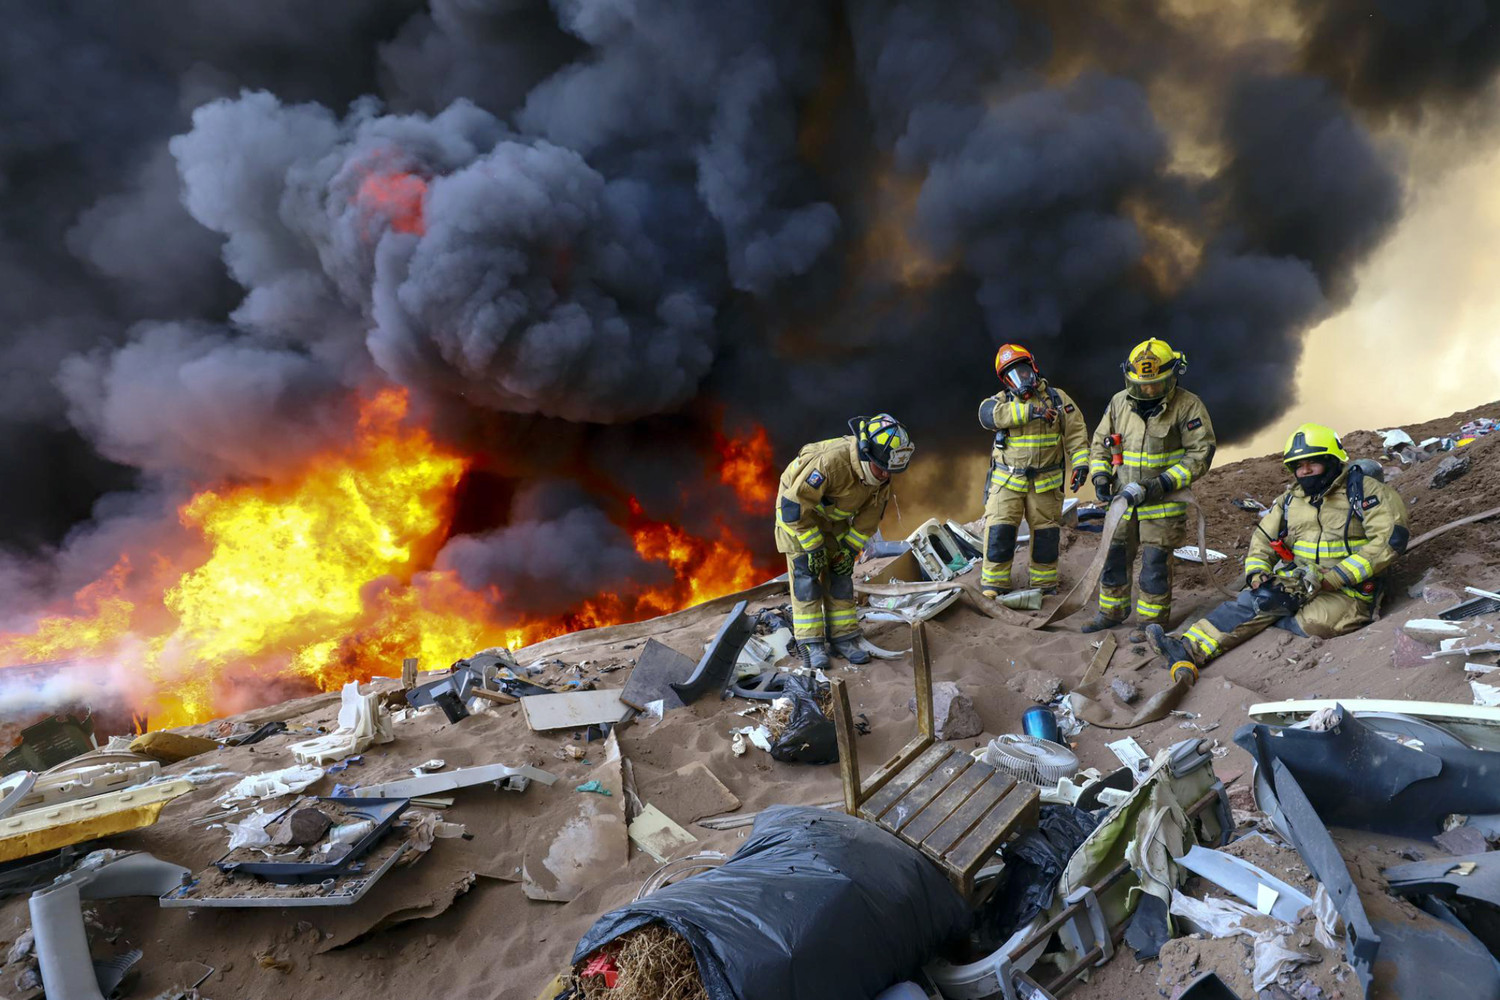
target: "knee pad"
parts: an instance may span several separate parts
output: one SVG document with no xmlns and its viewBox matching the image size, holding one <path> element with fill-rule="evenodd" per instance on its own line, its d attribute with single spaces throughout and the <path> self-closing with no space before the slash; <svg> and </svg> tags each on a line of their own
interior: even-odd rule
<svg viewBox="0 0 1500 1000">
<path fill-rule="evenodd" d="M 1148 593 L 1159 595 L 1169 593 L 1171 588 L 1169 562 L 1172 554 L 1168 549 L 1143 545 L 1142 550 L 1140 584 L 1142 589 Z"/>
<path fill-rule="evenodd" d="M 996 563 L 1007 563 L 1013 559 L 1017 533 L 1017 526 L 1012 524 L 997 524 L 989 526 L 985 557 L 988 561 Z"/>
<path fill-rule="evenodd" d="M 852 574 L 842 576 L 831 573 L 829 583 L 829 595 L 836 600 L 852 602 L 855 598 L 854 585 Z"/>
<path fill-rule="evenodd" d="M 1253 609 L 1246 603 L 1235 601 L 1224 601 L 1214 608 L 1205 618 L 1220 634 L 1228 634 L 1255 616 Z"/>
<path fill-rule="evenodd" d="M 799 601 L 808 602 L 820 600 L 822 596 L 822 588 L 820 580 L 811 574 L 807 556 L 799 555 L 793 560 L 792 589 L 793 596 Z M 852 590 L 852 576 L 850 580 Z"/>
<path fill-rule="evenodd" d="M 1033 529 L 1031 548 L 1032 563 L 1052 564 L 1058 561 L 1060 546 L 1060 528 L 1056 527 Z"/>
<path fill-rule="evenodd" d="M 1100 581 L 1102 586 L 1114 588 L 1125 587 L 1128 583 L 1129 564 L 1127 547 L 1123 545 L 1111 545 L 1107 553 Z"/>
</svg>

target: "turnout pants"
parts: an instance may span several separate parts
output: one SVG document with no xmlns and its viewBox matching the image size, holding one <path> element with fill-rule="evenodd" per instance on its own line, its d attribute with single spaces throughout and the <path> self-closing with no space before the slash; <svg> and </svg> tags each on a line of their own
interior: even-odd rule
<svg viewBox="0 0 1500 1000">
<path fill-rule="evenodd" d="M 1281 628 L 1300 636 L 1326 638 L 1351 632 L 1369 623 L 1373 617 L 1374 602 L 1353 597 L 1340 591 L 1317 593 L 1296 615 L 1256 614 L 1251 605 L 1250 590 L 1243 590 L 1234 601 L 1226 601 L 1184 631 L 1182 638 L 1201 658 L 1199 664 L 1203 664 L 1270 627 Z"/>
<path fill-rule="evenodd" d="M 982 588 L 1003 591 L 1012 589 L 1011 575 L 1019 523 L 1024 518 L 1030 527 L 1031 539 L 1029 582 L 1032 587 L 1053 588 L 1058 587 L 1058 566 L 1063 492 L 1061 487 L 1040 492 L 1029 488 L 1024 492 L 1003 487 L 992 487 L 985 506 L 985 548 L 981 579 Z"/>
<path fill-rule="evenodd" d="M 836 576 L 830 568 L 816 578 L 809 570 L 807 555 L 787 556 L 794 635 L 799 642 L 821 641 L 859 634 L 859 626 L 852 575 Z"/>
<path fill-rule="evenodd" d="M 1186 532 L 1186 516 L 1143 520 L 1133 515 L 1128 520 L 1122 521 L 1108 550 L 1100 582 L 1099 609 L 1101 616 L 1119 622 L 1129 616 L 1132 593 L 1130 573 L 1138 551 L 1140 556 L 1139 588 L 1135 598 L 1135 611 L 1141 624 L 1166 622 L 1170 614 L 1173 574 L 1172 551 L 1183 543 Z"/>
</svg>

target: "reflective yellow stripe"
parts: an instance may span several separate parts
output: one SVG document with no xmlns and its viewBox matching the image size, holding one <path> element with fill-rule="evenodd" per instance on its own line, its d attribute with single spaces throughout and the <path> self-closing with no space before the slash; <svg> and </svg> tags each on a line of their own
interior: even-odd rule
<svg viewBox="0 0 1500 1000">
<path fill-rule="evenodd" d="M 1000 488 L 1004 488 L 1019 492 L 1026 492 L 1029 484 L 1025 476 L 1019 476 L 1004 470 L 997 469 L 991 479 L 992 485 Z"/>
<path fill-rule="evenodd" d="M 1059 488 L 1062 484 L 1063 480 L 1063 474 L 1059 471 L 1037 478 L 1032 481 L 1032 486 L 1035 491 L 1039 493 L 1048 491 Z"/>
<path fill-rule="evenodd" d="M 983 584 L 999 584 L 1009 586 L 1011 566 L 1007 563 L 984 569 L 981 578 Z"/>
<path fill-rule="evenodd" d="M 1352 554 L 1334 567 L 1352 584 L 1362 583 L 1374 575 L 1373 565 L 1365 558 L 1356 554 Z"/>
<path fill-rule="evenodd" d="M 1030 569 L 1030 580 L 1034 583 L 1053 583 L 1057 581 L 1059 576 L 1058 570 L 1055 566 L 1044 568 L 1033 565 Z"/>
<path fill-rule="evenodd" d="M 1071 464 L 1076 467 L 1088 464 L 1088 453 L 1087 449 L 1080 449 L 1071 455 Z"/>
<path fill-rule="evenodd" d="M 1245 569 L 1247 573 L 1258 572 L 1269 572 L 1271 568 L 1271 564 L 1263 559 L 1252 557 L 1247 557 L 1245 561 Z"/>
<path fill-rule="evenodd" d="M 847 512 L 835 506 L 826 506 L 822 508 L 825 514 L 833 519 L 840 520 L 844 520 L 854 516 L 854 512 Z"/>
<path fill-rule="evenodd" d="M 1187 503 L 1179 502 L 1170 502 L 1162 504 L 1146 505 L 1136 508 L 1135 512 L 1137 517 L 1142 520 L 1168 519 L 1168 518 L 1185 516 Z"/>
<path fill-rule="evenodd" d="M 1195 626 L 1190 628 L 1183 634 L 1182 638 L 1196 647 L 1202 654 L 1211 655 L 1218 652 L 1221 644 Z"/>
<path fill-rule="evenodd" d="M 1178 449 L 1173 451 L 1164 453 L 1153 453 L 1125 451 L 1123 456 L 1125 467 L 1147 469 L 1157 471 L 1178 461 L 1185 456 L 1185 449 Z"/>
<path fill-rule="evenodd" d="M 1167 611 L 1170 605 L 1168 604 L 1158 604 L 1147 601 L 1143 599 L 1137 599 L 1136 608 L 1138 613 L 1161 613 Z"/>
<path fill-rule="evenodd" d="M 1046 434 L 1007 435 L 1006 446 L 1019 445 L 1041 446 L 1054 445 L 1061 443 L 1061 436 L 1057 433 L 1044 433 Z"/>
<path fill-rule="evenodd" d="M 843 543 L 847 545 L 856 552 L 861 551 L 869 540 L 869 536 L 850 528 L 841 539 Z"/>
<path fill-rule="evenodd" d="M 1299 540 L 1294 541 L 1292 545 L 1293 552 L 1300 557 L 1316 560 L 1345 557 L 1367 544 L 1368 539 L 1351 539 L 1347 547 L 1341 539 L 1320 542 Z"/>
<path fill-rule="evenodd" d="M 1029 410 L 1028 404 L 1014 401 L 1006 404 L 1007 418 L 1007 422 L 1013 426 L 1025 422 L 1028 416 Z"/>
<path fill-rule="evenodd" d="M 1179 463 L 1167 469 L 1164 474 L 1175 484 L 1176 488 L 1181 489 L 1186 487 L 1191 481 L 1191 472 L 1183 465 Z"/>
<path fill-rule="evenodd" d="M 1101 609 L 1117 609 L 1128 604 L 1129 600 L 1129 596 L 1116 596 L 1107 594 L 1101 591 L 1099 599 L 1099 604 Z"/>
</svg>

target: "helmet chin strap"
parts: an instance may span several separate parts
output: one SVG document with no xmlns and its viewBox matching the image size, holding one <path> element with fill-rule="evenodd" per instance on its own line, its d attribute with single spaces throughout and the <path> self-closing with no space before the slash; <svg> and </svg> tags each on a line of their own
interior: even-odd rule
<svg viewBox="0 0 1500 1000">
<path fill-rule="evenodd" d="M 874 486 L 880 485 L 883 481 L 876 476 L 873 463 L 866 459 L 859 462 L 859 473 L 862 480 L 869 485 Z"/>
</svg>

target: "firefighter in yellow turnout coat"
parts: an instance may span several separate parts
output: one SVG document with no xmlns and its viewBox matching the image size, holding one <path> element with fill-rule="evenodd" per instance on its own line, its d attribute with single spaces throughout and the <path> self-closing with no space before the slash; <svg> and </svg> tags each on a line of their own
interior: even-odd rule
<svg viewBox="0 0 1500 1000">
<path fill-rule="evenodd" d="M 1173 571 L 1172 550 L 1183 543 L 1186 530 L 1186 503 L 1163 501 L 1164 494 L 1185 488 L 1208 472 L 1217 445 L 1213 428 L 1202 399 L 1176 384 L 1186 368 L 1186 358 L 1163 341 L 1151 339 L 1134 347 L 1124 367 L 1127 388 L 1114 396 L 1093 437 L 1090 454 L 1090 474 L 1100 501 L 1108 501 L 1117 493 L 1125 497 L 1131 508 L 1112 540 L 1101 575 L 1098 614 L 1081 631 L 1091 632 L 1121 624 L 1130 613 L 1130 570 L 1138 548 L 1142 559 L 1135 608 L 1140 622 L 1165 622 L 1170 614 Z"/>
<path fill-rule="evenodd" d="M 879 525 L 891 492 L 890 475 L 905 470 L 914 451 L 907 429 L 886 413 L 867 418 L 857 417 L 849 422 L 853 435 L 811 443 L 803 447 L 781 476 L 775 510 L 777 548 L 787 557 L 794 631 L 804 663 L 811 668 L 827 668 L 830 642 L 834 653 L 853 663 L 867 663 L 871 655 L 858 644 L 860 635 L 852 576 L 855 560 Z"/>
<path fill-rule="evenodd" d="M 1154 644 L 1171 665 L 1187 661 L 1198 667 L 1267 628 L 1275 626 L 1299 635 L 1326 638 L 1354 631 L 1372 620 L 1378 594 L 1378 577 L 1405 551 L 1409 538 L 1407 507 L 1395 490 L 1350 462 L 1335 433 L 1324 425 L 1304 424 L 1293 433 L 1284 451 L 1284 460 L 1297 481 L 1264 515 L 1252 536 L 1245 562 L 1246 588 L 1185 630 L 1180 639 L 1166 634 L 1160 626 L 1147 627 Z"/>
<path fill-rule="evenodd" d="M 1070 397 L 1042 379 L 1033 355 L 1023 347 L 1009 343 L 998 350 L 994 364 L 1003 390 L 979 404 L 979 422 L 985 429 L 995 432 L 989 479 L 986 487 L 984 560 L 981 581 L 984 596 L 992 598 L 1011 589 L 1011 572 L 1019 524 L 1024 517 L 1031 531 L 1030 586 L 1050 591 L 1057 590 L 1063 484 L 1071 467 L 1071 488 L 1076 490 L 1087 476 L 1088 440 L 1084 416 Z"/>
</svg>

